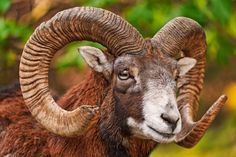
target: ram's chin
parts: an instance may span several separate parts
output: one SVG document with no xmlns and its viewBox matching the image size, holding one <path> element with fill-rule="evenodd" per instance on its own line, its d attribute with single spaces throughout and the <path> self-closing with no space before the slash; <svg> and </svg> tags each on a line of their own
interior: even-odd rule
<svg viewBox="0 0 236 157">
<path fill-rule="evenodd" d="M 160 134 L 156 134 L 158 135 L 153 135 L 150 139 L 155 141 L 159 143 L 170 143 L 174 141 L 175 137 L 175 135 L 171 136 L 164 136 Z"/>
<path fill-rule="evenodd" d="M 134 136 L 139 138 L 151 140 L 155 141 L 159 143 L 170 143 L 174 141 L 175 139 L 176 134 L 172 134 L 163 132 L 161 132 L 155 129 L 151 126 L 147 125 L 144 123 L 137 123 L 134 119 L 130 118 L 129 120 L 128 118 L 128 125 L 131 129 L 131 131 Z"/>
<path fill-rule="evenodd" d="M 168 143 L 173 142 L 175 138 L 175 134 L 172 134 L 162 133 L 152 129 L 146 128 L 148 129 L 143 130 L 143 136 L 145 136 L 149 139 L 150 139 L 159 143 Z"/>
<path fill-rule="evenodd" d="M 152 140 L 158 143 L 170 143 L 174 141 L 175 139 L 175 135 L 165 135 L 157 133 L 153 133 L 151 130 L 147 132 L 144 132 L 140 130 L 138 131 L 134 129 L 131 130 L 133 130 L 132 132 L 135 137 L 143 139 Z"/>
<path fill-rule="evenodd" d="M 147 126 L 145 130 L 144 129 L 144 133 L 150 136 L 152 140 L 153 140 L 159 143 L 168 143 L 173 142 L 175 138 L 175 134 L 173 134 L 161 132 L 157 130 L 150 126 Z"/>
</svg>

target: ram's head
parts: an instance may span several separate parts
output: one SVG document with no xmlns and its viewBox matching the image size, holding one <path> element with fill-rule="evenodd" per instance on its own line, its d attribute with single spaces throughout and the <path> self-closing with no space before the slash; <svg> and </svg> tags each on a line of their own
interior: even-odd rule
<svg viewBox="0 0 236 157">
<path fill-rule="evenodd" d="M 134 135 L 143 138 L 153 139 L 158 142 L 170 142 L 174 140 L 179 144 L 185 147 L 190 147 L 194 145 L 198 142 L 214 119 L 220 109 L 226 100 L 226 96 L 221 96 L 216 102 L 199 121 L 195 122 L 194 121 L 198 108 L 199 95 L 202 88 L 204 74 L 206 45 L 204 32 L 200 25 L 191 19 L 180 17 L 174 19 L 168 23 L 151 39 L 143 39 L 139 32 L 120 17 L 108 11 L 95 8 L 83 7 L 70 9 L 59 13 L 50 20 L 40 25 L 35 31 L 25 46 L 22 56 L 20 68 L 20 79 L 23 96 L 28 107 L 36 119 L 46 128 L 52 132 L 65 136 L 73 136 L 82 134 L 87 127 L 90 121 L 99 109 L 97 106 L 82 106 L 73 111 L 67 111 L 60 108 L 53 99 L 49 92 L 48 81 L 48 71 L 49 65 L 56 51 L 68 43 L 75 40 L 88 40 L 95 41 L 104 45 L 107 49 L 106 54 L 98 49 L 90 47 L 82 47 L 80 50 L 87 63 L 96 71 L 104 74 L 104 76 L 111 84 L 113 97 L 119 104 L 119 111 L 124 111 L 127 124 Z"/>
</svg>

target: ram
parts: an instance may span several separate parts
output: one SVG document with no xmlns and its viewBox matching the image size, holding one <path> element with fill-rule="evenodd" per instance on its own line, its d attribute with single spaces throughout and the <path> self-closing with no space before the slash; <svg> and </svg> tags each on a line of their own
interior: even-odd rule
<svg viewBox="0 0 236 157">
<path fill-rule="evenodd" d="M 174 142 L 184 147 L 192 147 L 199 141 L 225 102 L 226 96 L 221 96 L 198 122 L 194 121 L 198 108 L 199 94 L 202 88 L 204 74 L 206 45 L 204 32 L 200 25 L 191 19 L 183 17 L 178 17 L 168 22 L 152 39 L 144 39 L 137 30 L 120 17 L 106 10 L 89 7 L 77 7 L 60 12 L 48 21 L 41 24 L 33 33 L 24 48 L 20 63 L 20 82 L 21 90 L 11 91 L 5 91 L 1 93 L 0 104 L 0 156 L 8 157 L 13 156 L 36 157 L 40 156 L 89 157 L 147 157 L 157 144 Z M 79 48 L 81 54 L 92 70 L 88 79 L 72 88 L 61 98 L 56 102 L 51 96 L 48 83 L 48 72 L 51 60 L 56 52 L 68 43 L 83 40 L 90 40 L 104 45 L 107 49 L 103 50 L 87 46 Z"/>
</svg>

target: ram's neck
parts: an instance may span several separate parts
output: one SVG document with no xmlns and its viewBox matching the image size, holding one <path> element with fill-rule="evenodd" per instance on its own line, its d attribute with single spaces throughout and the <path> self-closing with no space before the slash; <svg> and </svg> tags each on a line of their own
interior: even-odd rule
<svg viewBox="0 0 236 157">
<path fill-rule="evenodd" d="M 112 133 L 108 131 L 102 133 L 101 138 L 102 136 L 102 141 L 104 142 L 106 157 L 148 157 L 151 152 L 157 144 L 157 143 L 150 140 L 146 140 L 133 137 L 132 136 L 128 137 L 123 137 L 120 132 L 119 134 L 119 129 L 117 129 L 112 131 Z"/>
<path fill-rule="evenodd" d="M 86 131 L 86 133 L 81 136 L 69 138 L 70 137 L 62 137 L 57 135 L 53 135 L 49 137 L 49 147 L 50 147 L 49 151 L 52 157 L 56 156 L 67 157 L 75 157 L 73 156 L 82 157 L 88 157 L 92 156 L 94 157 L 98 156 L 100 157 L 105 155 L 104 152 L 105 152 L 102 141 L 99 136 L 99 116 L 96 116 L 91 123 L 91 127 Z M 103 102 L 104 94 L 106 94 L 109 87 L 109 83 L 103 76 L 103 75 L 92 71 L 89 75 L 86 80 L 75 86 L 70 89 L 63 97 L 59 99 L 58 104 L 63 108 L 67 110 L 73 110 L 81 105 L 99 105 Z"/>
<path fill-rule="evenodd" d="M 100 103 L 102 103 L 104 96 L 103 96 L 106 92 L 106 91 L 109 86 L 109 85 L 108 81 L 104 78 L 102 74 L 92 71 L 86 79 L 87 80 L 85 80 L 77 85 L 76 85 L 69 90 L 58 102 L 63 108 L 69 110 L 73 110 L 77 108 L 78 106 L 83 105 L 100 105 Z"/>
</svg>

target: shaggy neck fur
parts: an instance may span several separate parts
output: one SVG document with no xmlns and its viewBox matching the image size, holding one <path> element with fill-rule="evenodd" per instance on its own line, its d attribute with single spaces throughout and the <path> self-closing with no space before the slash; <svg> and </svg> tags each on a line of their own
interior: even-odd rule
<svg viewBox="0 0 236 157">
<path fill-rule="evenodd" d="M 100 105 L 101 111 L 99 115 L 92 120 L 91 126 L 84 135 L 77 137 L 71 138 L 54 135 L 50 138 L 49 142 L 50 152 L 53 156 L 66 156 L 91 157 L 89 156 L 98 157 L 147 157 L 151 151 L 156 145 L 156 143 L 152 141 L 148 140 L 144 140 L 133 137 L 128 129 L 127 125 L 122 121 L 122 113 L 119 112 L 123 111 L 115 107 L 117 101 L 113 99 L 112 92 L 110 88 L 108 83 L 101 74 L 92 72 L 86 82 L 81 83 L 83 86 L 78 85 L 71 89 L 59 102 L 63 108 L 70 110 L 77 108 L 79 104 L 94 105 Z M 83 99 L 89 97 L 87 100 Z M 98 91 L 100 92 L 93 92 Z"/>
</svg>

